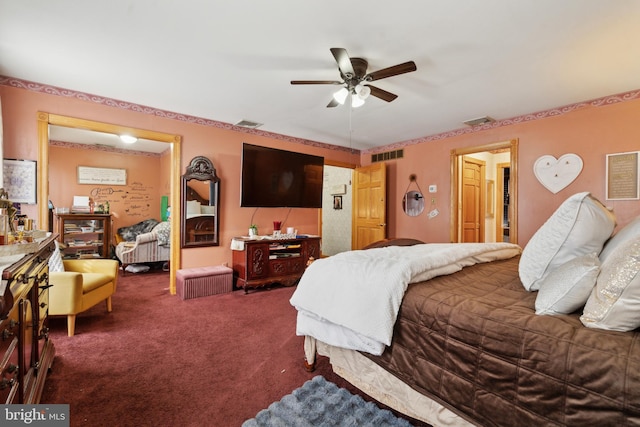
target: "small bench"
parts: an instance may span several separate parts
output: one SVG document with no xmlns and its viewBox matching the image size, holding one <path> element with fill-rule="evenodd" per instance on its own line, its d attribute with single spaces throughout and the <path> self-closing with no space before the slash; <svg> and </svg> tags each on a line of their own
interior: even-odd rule
<svg viewBox="0 0 640 427">
<path fill-rule="evenodd" d="M 225 266 L 208 266 L 206 267 L 201 267 L 178 270 L 176 274 L 176 290 L 179 297 L 184 300 L 194 298 L 224 293 L 231 292 L 233 287 L 233 270 Z"/>
</svg>

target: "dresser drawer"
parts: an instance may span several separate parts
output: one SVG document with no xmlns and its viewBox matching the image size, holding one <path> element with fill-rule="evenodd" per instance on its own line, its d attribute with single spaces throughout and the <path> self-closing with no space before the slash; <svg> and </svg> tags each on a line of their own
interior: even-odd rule
<svg viewBox="0 0 640 427">
<path fill-rule="evenodd" d="M 6 404 L 17 403 L 16 398 L 18 391 L 19 379 L 18 381 L 19 359 L 18 344 L 19 330 L 20 326 L 18 321 L 19 315 L 19 306 L 17 303 L 9 314 L 9 316 L 0 323 L 0 403 Z"/>
</svg>

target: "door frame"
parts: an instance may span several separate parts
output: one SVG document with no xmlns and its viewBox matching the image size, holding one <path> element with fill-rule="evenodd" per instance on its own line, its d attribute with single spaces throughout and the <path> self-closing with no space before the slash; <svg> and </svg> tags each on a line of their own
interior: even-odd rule
<svg viewBox="0 0 640 427">
<path fill-rule="evenodd" d="M 488 152 L 507 149 L 510 149 L 510 176 L 509 180 L 510 190 L 509 220 L 510 224 L 510 237 L 509 242 L 517 244 L 517 221 L 518 217 L 517 212 L 517 200 L 518 192 L 517 179 L 518 139 L 514 139 L 506 141 L 491 143 L 479 146 L 459 148 L 452 149 L 450 153 L 451 188 L 450 207 L 450 242 L 458 242 L 461 233 L 460 214 L 460 203 L 459 199 L 460 195 L 460 158 L 465 155 L 481 152 Z"/>
<path fill-rule="evenodd" d="M 49 125 L 55 125 L 74 128 L 79 128 L 101 132 L 119 134 L 126 133 L 136 137 L 171 144 L 170 199 L 171 206 L 180 207 L 180 177 L 181 145 L 182 139 L 180 135 L 141 129 L 120 125 L 39 111 L 37 115 L 38 137 L 38 166 L 39 172 L 37 178 L 38 224 L 47 230 L 48 218 L 49 176 Z M 170 291 L 171 295 L 176 295 L 176 272 L 181 267 L 180 234 L 179 221 L 170 221 L 171 226 L 170 278 Z"/>
</svg>

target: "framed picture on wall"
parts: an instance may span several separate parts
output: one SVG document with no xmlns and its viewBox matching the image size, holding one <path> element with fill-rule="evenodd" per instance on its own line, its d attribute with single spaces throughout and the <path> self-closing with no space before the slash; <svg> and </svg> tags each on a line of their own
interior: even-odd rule
<svg viewBox="0 0 640 427">
<path fill-rule="evenodd" d="M 3 188 L 8 194 L 8 199 L 15 203 L 36 204 L 37 192 L 37 162 L 31 160 L 3 159 L 3 167 L 4 171 L 3 182 Z"/>
<path fill-rule="evenodd" d="M 338 195 L 334 195 L 333 198 L 333 208 L 334 210 L 338 210 L 342 209 L 342 196 Z"/>
<path fill-rule="evenodd" d="M 640 199 L 639 164 L 639 152 L 626 152 L 624 153 L 607 154 L 606 159 L 606 200 L 636 200 Z"/>
</svg>

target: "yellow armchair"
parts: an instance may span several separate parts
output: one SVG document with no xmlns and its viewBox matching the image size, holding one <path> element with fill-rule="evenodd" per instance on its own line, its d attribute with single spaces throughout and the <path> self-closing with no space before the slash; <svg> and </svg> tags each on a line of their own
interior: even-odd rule
<svg viewBox="0 0 640 427">
<path fill-rule="evenodd" d="M 92 307 L 102 301 L 106 300 L 107 312 L 112 312 L 112 296 L 116 290 L 118 277 L 119 265 L 118 260 L 100 259 L 76 259 L 72 260 L 63 260 L 65 272 L 50 272 L 49 305 L 49 316 L 67 316 L 67 322 L 68 336 L 74 336 L 76 315 Z"/>
</svg>

